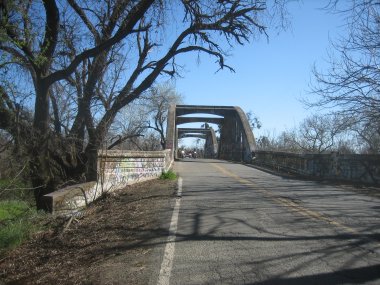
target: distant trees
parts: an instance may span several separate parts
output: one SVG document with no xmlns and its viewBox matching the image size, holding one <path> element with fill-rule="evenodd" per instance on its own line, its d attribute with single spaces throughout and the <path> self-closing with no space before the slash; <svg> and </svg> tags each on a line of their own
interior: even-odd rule
<svg viewBox="0 0 380 285">
<path fill-rule="evenodd" d="M 307 152 L 322 153 L 332 149 L 335 145 L 338 135 L 342 132 L 341 125 L 338 119 L 323 115 L 312 115 L 300 123 L 299 127 L 297 132 L 295 141 L 300 148 Z"/>
<path fill-rule="evenodd" d="M 136 100 L 129 104 L 122 109 L 117 115 L 115 119 L 108 132 L 107 139 L 103 144 L 105 148 L 109 150 L 114 149 L 139 149 L 139 144 L 140 138 L 144 137 L 146 130 L 147 118 L 145 105 L 141 104 L 140 100 Z"/>
<path fill-rule="evenodd" d="M 277 136 L 262 136 L 258 138 L 257 143 L 258 148 L 262 150 L 271 150 L 291 152 L 302 153 L 324 153 L 334 151 L 345 153 L 351 153 L 357 150 L 357 146 L 350 141 L 347 137 L 344 125 L 339 117 L 324 115 L 318 115 L 314 114 L 306 118 L 296 127 L 292 129 L 284 131 Z"/>
<path fill-rule="evenodd" d="M 109 135 L 111 142 L 107 148 L 110 149 L 122 144 L 121 149 L 129 149 L 134 148 L 148 150 L 166 149 L 166 128 L 168 109 L 171 104 L 179 104 L 183 102 L 182 96 L 175 90 L 174 86 L 168 83 L 156 84 L 146 91 L 141 97 L 122 109 L 116 117 L 114 122 L 111 126 Z M 131 143 L 124 143 L 128 140 L 131 140 Z M 152 147 L 149 149 L 149 145 Z"/>
<path fill-rule="evenodd" d="M 304 100 L 306 106 L 324 110 L 324 115 L 312 115 L 300 123 L 298 127 L 283 132 L 278 136 L 271 137 L 267 136 L 258 139 L 258 147 L 263 149 L 299 152 L 324 153 L 334 151 L 345 153 L 367 153 L 371 154 L 380 153 L 380 71 L 379 67 L 380 45 L 380 8 L 379 1 L 373 0 L 358 0 L 346 1 L 332 0 L 327 8 L 339 13 L 344 13 L 346 21 L 347 35 L 341 37 L 333 42 L 333 52 L 330 57 L 330 68 L 325 71 L 320 70 L 315 67 L 313 71 L 312 96 Z"/>
<path fill-rule="evenodd" d="M 166 125 L 168 113 L 169 108 L 171 104 L 179 104 L 183 103 L 183 98 L 174 88 L 168 84 L 163 84 L 159 85 L 156 85 L 151 88 L 148 93 L 143 99 L 146 103 L 147 109 L 147 113 L 150 117 L 147 127 L 157 132 L 159 136 L 160 142 L 162 149 L 166 149 Z"/>
<path fill-rule="evenodd" d="M 246 114 L 248 121 L 252 130 L 255 129 L 260 129 L 262 126 L 262 124 L 260 120 L 252 111 L 248 111 Z"/>
<path fill-rule="evenodd" d="M 379 67 L 380 51 L 380 6 L 377 0 L 358 0 L 353 1 L 331 1 L 330 8 L 345 14 L 347 20 L 346 25 L 348 33 L 333 43 L 333 48 L 337 56 L 330 56 L 330 67 L 326 72 L 313 68 L 314 82 L 312 90 L 317 97 L 309 98 L 306 102 L 308 106 L 322 108 L 331 108 L 332 113 L 339 115 L 343 119 L 345 129 L 354 133 L 363 146 L 361 151 L 368 153 L 380 153 L 380 71 Z M 342 3 L 343 8 L 339 8 Z"/>
<path fill-rule="evenodd" d="M 107 134 L 117 115 L 122 109 L 146 92 L 159 77 L 166 76 L 173 77 L 178 75 L 180 70 L 176 60 L 180 55 L 191 52 L 204 53 L 215 59 L 220 69 L 234 70 L 226 62 L 227 51 L 236 44 L 243 44 L 250 40 L 251 36 L 266 31 L 265 21 L 277 7 L 281 7 L 282 1 L 275 1 L 276 7 L 268 11 L 266 1 L 168 1 L 140 0 L 136 1 L 110 0 L 99 1 L 91 0 L 78 1 L 74 0 L 59 1 L 53 0 L 29 1 L 10 0 L 2 2 L 0 9 L 0 128 L 10 134 L 19 152 L 29 163 L 29 168 L 38 207 L 42 207 L 40 197 L 65 184 L 93 180 L 97 178 L 97 152 L 106 142 Z"/>
</svg>

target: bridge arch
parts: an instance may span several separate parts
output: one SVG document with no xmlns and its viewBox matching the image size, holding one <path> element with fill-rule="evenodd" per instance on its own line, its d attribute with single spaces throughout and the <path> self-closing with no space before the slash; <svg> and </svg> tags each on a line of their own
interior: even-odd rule
<svg viewBox="0 0 380 285">
<path fill-rule="evenodd" d="M 195 137 L 205 139 L 204 156 L 206 158 L 215 158 L 217 157 L 218 147 L 218 143 L 216 137 L 215 132 L 213 128 L 177 128 L 178 138 L 189 137 Z"/>
<path fill-rule="evenodd" d="M 255 149 L 255 140 L 246 115 L 240 107 L 234 106 L 214 106 L 192 105 L 171 105 L 168 112 L 167 131 L 167 148 L 172 149 L 173 156 L 175 156 L 178 145 L 179 128 L 177 126 L 184 123 L 201 122 L 215 123 L 221 126 L 221 132 L 216 157 L 222 159 L 237 161 L 251 162 Z M 195 117 L 183 117 L 188 114 L 209 114 L 221 116 L 221 118 Z M 216 143 L 216 138 L 214 130 L 212 130 L 215 137 L 215 141 Z"/>
</svg>

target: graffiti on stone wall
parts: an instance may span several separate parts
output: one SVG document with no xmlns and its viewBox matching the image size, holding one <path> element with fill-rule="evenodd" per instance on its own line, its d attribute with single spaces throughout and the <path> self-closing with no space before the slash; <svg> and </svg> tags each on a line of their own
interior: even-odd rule
<svg viewBox="0 0 380 285">
<path fill-rule="evenodd" d="M 131 182 L 135 182 L 145 180 L 152 178 L 155 178 L 160 176 L 165 167 L 165 160 L 162 156 L 162 158 L 121 158 L 109 159 L 104 163 L 102 168 L 104 180 L 109 184 L 115 186 L 122 186 L 130 184 Z"/>
<path fill-rule="evenodd" d="M 152 152 L 152 157 L 148 151 L 137 154 L 125 152 L 110 152 L 109 156 L 100 154 L 98 162 L 98 180 L 84 183 L 73 186 L 69 186 L 58 191 L 45 195 L 47 206 L 53 212 L 59 215 L 70 215 L 77 214 L 84 207 L 99 197 L 106 192 L 110 192 L 123 187 L 129 184 L 153 178 L 159 177 L 164 170 L 168 169 L 172 162 L 171 151 L 163 151 L 159 152 Z"/>
</svg>

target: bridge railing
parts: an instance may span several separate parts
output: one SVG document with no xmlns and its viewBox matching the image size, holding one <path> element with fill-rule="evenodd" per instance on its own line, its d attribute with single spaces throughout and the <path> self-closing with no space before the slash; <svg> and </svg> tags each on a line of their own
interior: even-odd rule
<svg viewBox="0 0 380 285">
<path fill-rule="evenodd" d="M 257 151 L 255 161 L 254 159 L 253 164 L 271 168 L 278 171 L 283 171 L 316 178 L 330 180 L 355 182 L 379 185 L 380 181 L 380 155 L 343 154 L 340 154 L 335 152 L 327 154 L 303 154 L 269 151 Z"/>
<path fill-rule="evenodd" d="M 170 149 L 161 151 L 122 151 L 118 150 L 106 151 L 99 151 L 98 156 L 98 180 L 74 185 L 63 188 L 44 196 L 46 208 L 51 212 L 58 215 L 73 215 L 79 212 L 90 203 L 94 201 L 107 192 L 111 192 L 122 188 L 128 185 L 159 177 L 163 171 L 168 171 L 172 165 L 173 161 Z"/>
</svg>

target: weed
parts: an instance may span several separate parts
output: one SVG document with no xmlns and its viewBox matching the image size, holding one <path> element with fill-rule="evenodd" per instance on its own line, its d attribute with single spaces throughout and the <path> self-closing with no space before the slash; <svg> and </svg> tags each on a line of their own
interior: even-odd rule
<svg viewBox="0 0 380 285">
<path fill-rule="evenodd" d="M 29 237 L 30 234 L 38 229 L 38 223 L 35 223 L 40 215 L 24 201 L 10 200 L 6 200 L 4 201 L 0 201 L 0 254 L 8 250 L 17 246 Z"/>
<path fill-rule="evenodd" d="M 13 180 L 9 179 L 0 179 L 0 200 L 14 200 L 33 201 L 33 192 L 28 184 L 25 183 L 20 180 L 14 179 Z"/>
<path fill-rule="evenodd" d="M 168 172 L 162 172 L 161 177 L 160 175 L 160 179 L 167 180 L 173 180 L 177 179 L 177 177 L 176 173 L 175 173 L 171 170 L 166 171 Z"/>
<path fill-rule="evenodd" d="M 5 222 L 16 219 L 20 217 L 26 213 L 29 209 L 29 207 L 25 202 L 21 201 L 9 201 L 5 200 L 7 201 L 0 201 L 0 222 Z"/>
<path fill-rule="evenodd" d="M 19 245 L 29 236 L 30 230 L 30 225 L 21 220 L 19 220 L 8 224 L 0 229 L 0 253 L 7 250 L 11 249 Z"/>
</svg>

